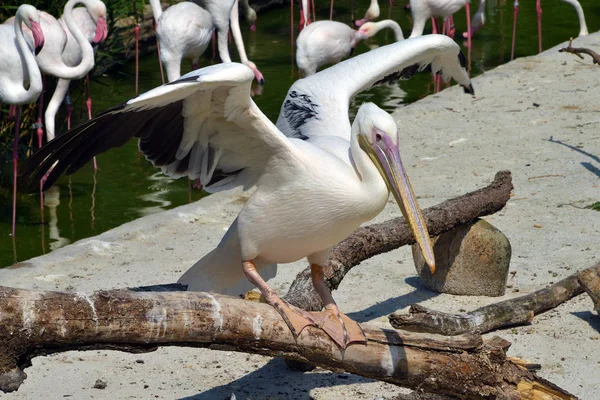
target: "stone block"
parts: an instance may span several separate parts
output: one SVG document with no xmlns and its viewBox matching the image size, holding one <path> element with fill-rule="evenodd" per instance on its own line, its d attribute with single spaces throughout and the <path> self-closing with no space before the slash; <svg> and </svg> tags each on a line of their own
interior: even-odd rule
<svg viewBox="0 0 600 400">
<path fill-rule="evenodd" d="M 431 273 L 423 258 L 420 250 L 416 245 L 412 246 L 413 255 L 415 266 L 424 284 L 428 289 L 442 293 L 461 295 L 478 295 L 495 297 L 504 295 L 510 265 L 511 249 L 510 243 L 503 233 L 486 221 L 478 219 L 472 223 L 456 228 L 433 239 L 436 270 L 434 274 Z"/>
</svg>

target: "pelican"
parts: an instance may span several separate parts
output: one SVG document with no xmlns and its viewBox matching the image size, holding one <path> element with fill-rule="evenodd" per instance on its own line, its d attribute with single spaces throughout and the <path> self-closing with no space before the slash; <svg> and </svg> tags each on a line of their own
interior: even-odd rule
<svg viewBox="0 0 600 400">
<path fill-rule="evenodd" d="M 372 103 L 362 104 L 351 126 L 348 113 L 350 99 L 363 90 L 409 77 L 428 67 L 447 81 L 453 77 L 469 94 L 474 92 L 464 66 L 464 56 L 455 42 L 443 35 L 429 35 L 384 46 L 341 63 L 294 83 L 283 102 L 277 124 L 273 124 L 250 98 L 253 71 L 240 63 L 218 64 L 188 73 L 175 81 L 152 90 L 109 110 L 52 141 L 33 155 L 22 167 L 22 174 L 33 186 L 57 162 L 44 183 L 48 188 L 64 171 L 69 174 L 79 169 L 94 155 L 123 144 L 133 137 L 139 138 L 139 148 L 151 162 L 169 176 L 199 178 L 207 191 L 214 192 L 241 186 L 245 189 L 256 188 L 218 246 L 189 269 L 179 280 L 191 290 L 238 294 L 256 286 L 282 317 L 296 338 L 308 324 L 320 327 L 342 348 L 353 342 L 366 342 L 358 324 L 341 313 L 325 283 L 323 269 L 332 247 L 383 210 L 392 192 L 433 272 L 435 264 L 429 235 L 399 154 L 399 135 L 396 123 L 390 115 Z M 323 312 L 311 313 L 296 308 L 283 301 L 264 280 L 275 274 L 277 263 L 289 263 L 305 257 L 311 266 L 313 283 L 325 306 Z"/>
</svg>

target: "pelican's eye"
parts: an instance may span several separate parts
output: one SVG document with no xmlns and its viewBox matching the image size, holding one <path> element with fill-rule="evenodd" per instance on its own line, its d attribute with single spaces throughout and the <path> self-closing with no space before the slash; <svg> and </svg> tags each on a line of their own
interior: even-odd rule
<svg viewBox="0 0 600 400">
<path fill-rule="evenodd" d="M 382 141 L 382 137 L 378 132 L 375 136 L 376 140 L 376 142 L 378 142 Z"/>
</svg>

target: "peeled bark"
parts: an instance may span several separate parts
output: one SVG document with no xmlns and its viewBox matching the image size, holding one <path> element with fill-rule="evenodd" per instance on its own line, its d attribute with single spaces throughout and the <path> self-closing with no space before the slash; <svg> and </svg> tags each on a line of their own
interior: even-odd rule
<svg viewBox="0 0 600 400">
<path fill-rule="evenodd" d="M 194 292 L 136 292 L 125 290 L 103 291 L 84 293 L 39 291 L 0 287 L 0 389 L 6 392 L 16 390 L 27 376 L 22 370 L 34 356 L 69 350 L 106 349 L 139 352 L 154 350 L 157 346 L 174 345 L 238 351 L 267 355 L 277 355 L 314 364 L 335 371 L 346 371 L 367 377 L 443 395 L 465 398 L 536 399 L 543 392 L 550 399 L 572 399 L 571 395 L 536 376 L 533 372 L 514 363 L 505 356 L 506 342 L 495 340 L 484 344 L 479 335 L 462 335 L 453 337 L 388 330 L 365 330 L 367 345 L 351 345 L 343 353 L 320 329 L 309 327 L 295 340 L 278 313 L 268 305 L 224 296 Z"/>
<path fill-rule="evenodd" d="M 324 270 L 327 284 L 331 290 L 336 290 L 345 275 L 355 266 L 367 259 L 379 254 L 391 251 L 401 246 L 416 243 L 407 222 L 402 218 L 396 218 L 389 221 L 360 228 L 333 249 L 329 262 Z M 426 209 L 423 213 L 430 235 L 437 236 L 458 226 L 463 225 L 479 217 L 492 214 L 502 209 L 506 205 L 513 187 L 510 171 L 501 171 L 495 174 L 494 181 L 486 187 L 446 201 L 438 205 Z M 322 303 L 313 288 L 309 267 L 297 276 L 285 298 L 289 302 L 303 309 L 316 311 L 322 309 Z"/>
</svg>

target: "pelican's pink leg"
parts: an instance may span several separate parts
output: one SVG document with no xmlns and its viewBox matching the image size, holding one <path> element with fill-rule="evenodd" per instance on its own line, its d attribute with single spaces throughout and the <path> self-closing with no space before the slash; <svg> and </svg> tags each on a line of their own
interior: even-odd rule
<svg viewBox="0 0 600 400">
<path fill-rule="evenodd" d="M 543 52 L 542 51 L 542 15 L 541 0 L 536 0 L 536 9 L 538 20 L 537 19 L 538 27 L 538 45 L 539 53 Z"/>
<path fill-rule="evenodd" d="M 519 9 L 519 5 L 518 0 L 515 0 L 514 4 L 513 25 L 512 48 L 511 46 L 511 58 L 509 59 L 513 60 L 514 58 L 515 47 L 516 33 L 517 20 Z"/>
<path fill-rule="evenodd" d="M 311 275 L 313 286 L 323 302 L 325 310 L 321 312 L 312 313 L 315 317 L 319 317 L 319 327 L 322 329 L 343 349 L 350 343 L 368 343 L 362 329 L 358 323 L 340 312 L 325 281 L 323 267 L 316 264 L 311 264 Z"/>
<path fill-rule="evenodd" d="M 250 260 L 242 262 L 242 267 L 245 274 L 249 281 L 257 287 L 263 295 L 267 303 L 276 309 L 288 326 L 294 337 L 296 339 L 305 327 L 310 325 L 319 326 L 318 321 L 308 312 L 297 308 L 282 300 L 277 294 L 264 280 L 257 271 L 254 262 Z"/>
<path fill-rule="evenodd" d="M 18 155 L 18 151 L 19 131 L 21 119 L 21 107 L 17 105 L 11 105 L 10 108 L 15 107 L 14 111 L 8 114 L 15 114 L 15 119 L 14 138 L 13 147 L 12 157 L 13 165 L 13 192 L 12 225 L 12 237 L 14 238 L 16 234 L 16 211 L 17 189 L 17 173 Z"/>
</svg>

